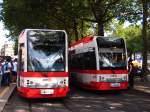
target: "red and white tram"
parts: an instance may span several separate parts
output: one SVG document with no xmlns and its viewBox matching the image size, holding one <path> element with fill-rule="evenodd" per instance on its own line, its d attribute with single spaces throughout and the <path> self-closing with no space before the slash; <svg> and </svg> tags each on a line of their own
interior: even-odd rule
<svg viewBox="0 0 150 112">
<path fill-rule="evenodd" d="M 115 38 L 96 36 L 87 36 L 80 40 L 75 43 L 71 44 L 69 51 L 70 71 L 70 81 L 84 88 L 94 90 L 118 90 L 127 89 L 128 85 L 128 80 L 127 61 L 127 55 L 126 44 L 123 38 Z"/>
<path fill-rule="evenodd" d="M 66 32 L 63 30 L 59 30 L 39 29 L 24 29 L 26 30 L 22 31 L 18 39 L 18 68 L 17 87 L 18 93 L 22 96 L 28 98 L 48 98 L 65 97 L 69 91 L 68 80 L 68 40 Z"/>
</svg>

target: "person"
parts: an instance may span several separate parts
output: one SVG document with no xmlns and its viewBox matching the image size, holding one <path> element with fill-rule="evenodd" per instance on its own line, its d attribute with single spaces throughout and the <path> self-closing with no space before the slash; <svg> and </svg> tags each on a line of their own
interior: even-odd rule
<svg viewBox="0 0 150 112">
<path fill-rule="evenodd" d="M 17 58 L 14 59 L 12 65 L 13 63 L 12 76 L 12 82 L 15 83 L 16 83 L 17 73 Z"/>
<path fill-rule="evenodd" d="M 132 62 L 133 60 L 131 56 L 129 56 L 128 61 L 128 63 Z"/>
<path fill-rule="evenodd" d="M 2 76 L 3 83 L 2 81 L 3 85 L 5 85 L 9 86 L 11 81 L 11 76 L 12 68 L 11 59 L 9 58 L 7 58 L 2 65 L 2 69 L 3 77 Z"/>
<path fill-rule="evenodd" d="M 2 74 L 3 76 L 2 71 L 2 62 L 4 61 L 0 60 L 0 86 L 1 88 L 2 78 Z"/>
<path fill-rule="evenodd" d="M 132 61 L 131 59 L 128 63 L 128 67 L 129 81 L 129 88 L 133 88 L 134 86 L 134 77 L 136 72 L 134 66 L 132 62 Z"/>
</svg>

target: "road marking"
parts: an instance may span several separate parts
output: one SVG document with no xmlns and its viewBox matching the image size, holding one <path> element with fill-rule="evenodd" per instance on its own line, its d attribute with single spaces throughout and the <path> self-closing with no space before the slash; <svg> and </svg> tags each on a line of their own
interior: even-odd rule
<svg viewBox="0 0 150 112">
<path fill-rule="evenodd" d="M 9 89 L 9 87 L 7 87 L 0 93 L 0 98 L 1 98 L 5 95 L 3 94 L 7 94 L 6 93 Z"/>
</svg>

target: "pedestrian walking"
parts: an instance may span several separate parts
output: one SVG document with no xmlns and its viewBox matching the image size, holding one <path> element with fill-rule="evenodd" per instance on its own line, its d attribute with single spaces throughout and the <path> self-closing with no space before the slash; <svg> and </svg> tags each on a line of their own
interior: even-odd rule
<svg viewBox="0 0 150 112">
<path fill-rule="evenodd" d="M 135 69 L 133 64 L 131 59 L 128 63 L 128 67 L 129 81 L 129 88 L 134 88 L 134 78 L 136 71 L 136 69 Z"/>
<path fill-rule="evenodd" d="M 1 88 L 2 78 L 2 74 L 3 76 L 2 71 L 2 60 L 0 60 L 0 86 Z"/>
<path fill-rule="evenodd" d="M 13 63 L 12 76 L 12 82 L 15 83 L 16 83 L 17 75 L 17 58 L 14 59 L 12 65 Z"/>
<path fill-rule="evenodd" d="M 2 73 L 3 75 L 2 80 L 2 84 L 5 85 L 10 85 L 11 80 L 11 76 L 12 68 L 11 59 L 9 58 L 7 58 L 2 65 Z"/>
<path fill-rule="evenodd" d="M 0 87 L 1 89 L 2 79 L 2 72 L 0 70 Z"/>
</svg>

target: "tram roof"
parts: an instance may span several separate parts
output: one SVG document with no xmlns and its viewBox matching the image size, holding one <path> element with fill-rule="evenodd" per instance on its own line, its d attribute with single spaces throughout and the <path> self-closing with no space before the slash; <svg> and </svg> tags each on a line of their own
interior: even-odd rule
<svg viewBox="0 0 150 112">
<path fill-rule="evenodd" d="M 79 44 L 82 43 L 87 43 L 93 40 L 94 36 L 87 36 L 82 38 L 76 42 L 71 43 L 70 46 L 74 46 Z"/>
<path fill-rule="evenodd" d="M 107 37 L 103 36 L 86 36 L 77 41 L 70 44 L 70 48 L 71 47 L 78 45 L 78 44 L 83 43 L 83 44 L 86 43 L 93 41 L 94 38 L 101 38 L 102 40 L 102 37 L 105 41 L 105 39 L 109 41 L 111 40 L 112 41 L 117 40 L 122 38 L 112 37 L 114 38 L 110 37 L 105 36 Z"/>
</svg>

